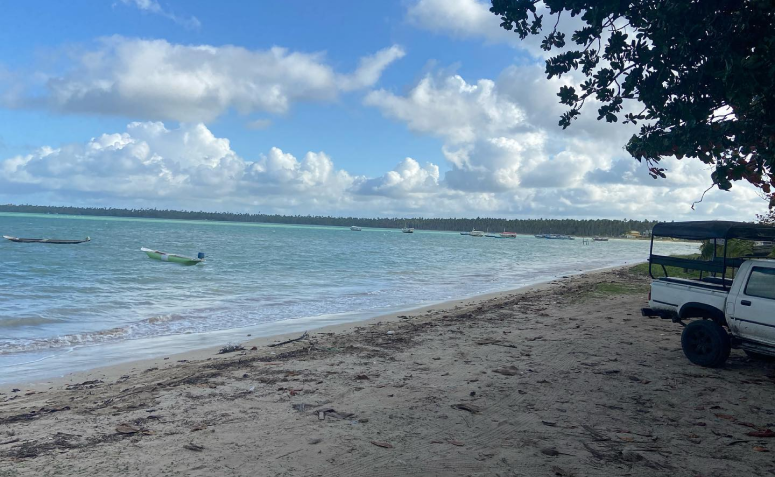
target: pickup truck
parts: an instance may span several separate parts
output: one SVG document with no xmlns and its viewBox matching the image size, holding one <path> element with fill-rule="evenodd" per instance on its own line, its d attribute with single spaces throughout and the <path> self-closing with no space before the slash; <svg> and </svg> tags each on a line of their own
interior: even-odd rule
<svg viewBox="0 0 775 477">
<path fill-rule="evenodd" d="M 672 320 L 685 326 L 681 339 L 682 348 L 686 356 L 692 363 L 707 367 L 721 367 L 728 358 L 732 347 L 741 348 L 751 356 L 775 356 L 775 260 L 766 258 L 726 259 L 726 243 L 730 236 L 734 238 L 755 238 L 765 234 L 775 234 L 775 227 L 758 226 L 756 234 L 750 232 L 751 224 L 729 222 L 713 223 L 712 228 L 720 229 L 725 234 L 704 239 L 715 240 L 724 239 L 724 255 L 707 261 L 660 256 L 653 253 L 653 237 L 650 270 L 655 265 L 661 265 L 667 276 L 665 265 L 696 269 L 711 275 L 698 279 L 688 279 L 665 276 L 653 280 L 649 295 L 649 307 L 642 309 L 643 316 L 656 316 Z M 687 222 L 683 223 L 670 223 L 668 227 L 655 226 L 654 234 L 672 237 L 682 228 L 692 229 L 708 222 Z M 697 235 L 708 234 L 707 227 L 700 226 L 701 231 L 694 230 L 693 239 L 703 239 Z M 737 269 L 733 279 L 725 278 L 730 266 Z M 683 320 L 694 319 L 686 325 Z M 718 224 L 725 224 L 726 230 Z"/>
</svg>

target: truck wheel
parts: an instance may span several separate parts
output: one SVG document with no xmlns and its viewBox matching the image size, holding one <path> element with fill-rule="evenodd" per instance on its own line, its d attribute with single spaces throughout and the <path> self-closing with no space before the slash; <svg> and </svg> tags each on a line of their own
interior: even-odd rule
<svg viewBox="0 0 775 477">
<path fill-rule="evenodd" d="M 731 342 L 728 334 L 724 328 L 713 321 L 707 320 L 698 320 L 687 325 L 682 334 L 681 341 L 683 350 L 685 355 L 692 363 L 705 367 L 718 367 L 722 366 L 731 353 Z"/>
</svg>

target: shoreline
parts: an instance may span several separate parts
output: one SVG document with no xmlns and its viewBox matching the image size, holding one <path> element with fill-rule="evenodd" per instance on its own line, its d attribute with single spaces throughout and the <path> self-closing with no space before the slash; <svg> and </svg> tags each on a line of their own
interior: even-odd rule
<svg viewBox="0 0 775 477">
<path fill-rule="evenodd" d="M 681 327 L 665 320 L 639 317 L 650 279 L 622 268 L 570 277 L 445 308 L 435 308 L 313 332 L 305 339 L 273 348 L 263 346 L 228 354 L 132 363 L 85 381 L 74 379 L 44 388 L 0 395 L 0 474 L 14 476 L 106 474 L 171 476 L 256 475 L 316 476 L 321 475 L 632 475 L 765 475 L 771 466 L 769 427 L 775 412 L 771 399 L 775 364 L 753 360 L 735 349 L 724 368 L 710 369 L 690 365 L 680 349 Z M 265 345 L 281 338 L 250 340 Z"/>
<path fill-rule="evenodd" d="M 640 261 L 625 264 L 582 271 L 571 272 L 537 283 L 423 305 L 405 308 L 360 319 L 316 326 L 304 326 L 324 317 L 345 315 L 326 315 L 278 321 L 269 325 L 286 325 L 293 330 L 253 337 L 251 332 L 259 327 L 250 327 L 191 334 L 144 338 L 145 342 L 160 339 L 190 336 L 216 335 L 220 333 L 245 333 L 244 339 L 236 343 L 248 349 L 254 347 L 263 348 L 275 341 L 291 339 L 306 331 L 317 333 L 347 333 L 357 327 L 380 323 L 389 323 L 398 321 L 401 316 L 408 314 L 421 314 L 433 311 L 442 312 L 473 305 L 495 299 L 502 299 L 551 286 L 555 282 L 566 277 L 578 277 L 603 273 L 610 271 L 627 268 L 644 262 Z M 199 361 L 218 356 L 217 352 L 228 343 L 224 342 L 220 345 L 208 345 L 170 353 L 161 353 L 153 357 L 133 359 L 66 373 L 62 375 L 28 381 L 13 381 L 0 383 L 0 393 L 9 393 L 12 389 L 23 388 L 28 391 L 65 385 L 78 381 L 88 381 L 96 379 L 110 379 L 134 371 L 138 368 L 166 366 L 179 360 Z M 119 344 L 130 345 L 133 340 L 126 340 Z M 96 346 L 112 346 L 111 342 Z M 66 354 L 58 359 L 68 359 Z M 354 313 L 361 316 L 369 313 Z"/>
</svg>

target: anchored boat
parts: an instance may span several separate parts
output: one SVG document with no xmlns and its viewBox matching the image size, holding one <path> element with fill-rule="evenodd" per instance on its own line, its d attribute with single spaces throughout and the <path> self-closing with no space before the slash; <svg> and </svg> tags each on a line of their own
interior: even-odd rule
<svg viewBox="0 0 775 477">
<path fill-rule="evenodd" d="M 3 238 L 13 242 L 22 243 L 35 243 L 58 244 L 78 244 L 87 242 L 91 241 L 90 237 L 80 240 L 49 239 L 29 238 L 21 238 L 9 236 L 4 235 Z"/>
<path fill-rule="evenodd" d="M 200 251 L 197 258 L 192 258 L 175 254 L 170 254 L 168 253 L 150 249 L 143 247 L 140 250 L 146 253 L 150 258 L 166 262 L 171 262 L 186 265 L 195 265 L 204 261 L 205 254 Z"/>
</svg>

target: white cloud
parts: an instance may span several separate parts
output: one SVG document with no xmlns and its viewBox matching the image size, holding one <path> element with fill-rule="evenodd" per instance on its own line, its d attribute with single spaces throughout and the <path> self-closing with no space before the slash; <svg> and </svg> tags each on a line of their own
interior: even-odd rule
<svg viewBox="0 0 775 477">
<path fill-rule="evenodd" d="M 407 157 L 392 170 L 380 177 L 363 181 L 356 192 L 361 194 L 372 195 L 380 195 L 388 197 L 405 198 L 409 195 L 422 194 L 433 194 L 439 192 L 439 182 L 440 174 L 438 165 L 427 163 L 423 167 L 414 159 Z"/>
<path fill-rule="evenodd" d="M 540 46 L 543 39 L 553 26 L 557 18 L 551 15 L 543 1 L 536 4 L 537 15 L 543 16 L 543 31 L 538 35 L 531 35 L 522 40 L 517 33 L 503 29 L 500 25 L 501 18 L 490 12 L 491 2 L 484 0 L 417 0 L 407 6 L 406 17 L 408 22 L 418 28 L 454 38 L 482 40 L 488 43 L 506 44 L 523 50 L 536 57 L 545 58 L 564 50 L 543 51 Z M 566 14 L 561 17 L 557 27 L 558 31 L 566 33 L 567 49 L 573 44 L 571 40 L 572 32 L 585 25 L 578 15 L 572 17 Z M 532 15 L 528 20 L 532 22 Z"/>
<path fill-rule="evenodd" d="M 469 142 L 484 134 L 492 135 L 508 132 L 518 126 L 524 120 L 524 114 L 517 105 L 498 94 L 495 83 L 491 80 L 483 79 L 474 84 L 467 83 L 462 77 L 455 75 L 438 79 L 431 75 L 427 75 L 405 96 L 398 96 L 385 90 L 371 91 L 364 100 L 365 105 L 377 107 L 388 117 L 402 121 L 413 131 L 441 136 L 453 144 Z"/>
<path fill-rule="evenodd" d="M 489 11 L 490 6 L 489 2 L 477 0 L 419 0 L 415 3 L 410 5 L 407 11 L 407 20 L 415 26 L 435 32 L 461 38 L 481 38 L 493 42 L 515 43 L 519 41 L 518 36 L 501 28 L 499 18 Z"/>
<path fill-rule="evenodd" d="M 657 219 L 708 218 L 750 219 L 766 207 L 751 186 L 736 185 L 731 192 L 711 191 L 693 213 L 690 208 L 706 187 L 707 173 L 697 161 L 668 161 L 666 166 L 675 171 L 675 179 L 652 181 L 627 158 L 618 158 L 609 163 L 594 160 L 579 152 L 568 151 L 550 157 L 545 151 L 548 139 L 543 132 L 529 132 L 472 143 L 461 155 L 469 154 L 468 162 L 460 159 L 444 176 L 437 165 L 406 158 L 380 177 L 366 178 L 336 167 L 333 159 L 325 152 L 308 152 L 300 159 L 276 147 L 250 161 L 235 153 L 228 139 L 217 137 L 203 124 L 185 124 L 172 129 L 159 122 L 134 122 L 122 132 L 103 134 L 81 144 L 39 148 L 31 153 L 0 160 L 0 201 L 221 210 L 298 214 L 315 213 L 365 216 L 378 215 L 651 218 Z M 581 150 L 590 145 L 579 144 Z"/>
<path fill-rule="evenodd" d="M 194 16 L 184 17 L 176 15 L 170 11 L 163 9 L 157 0 L 121 0 L 123 4 L 135 7 L 142 11 L 158 15 L 165 17 L 182 26 L 192 29 L 197 29 L 201 26 L 201 22 Z"/>
<path fill-rule="evenodd" d="M 702 215 L 708 213 L 736 214 L 738 218 L 753 218 L 754 210 L 763 210 L 764 204 L 750 186 L 739 184 L 729 193 L 711 193 L 692 213 L 691 206 L 710 184 L 710 167 L 695 160 L 666 160 L 662 165 L 668 169 L 668 179 L 652 180 L 643 166 L 638 164 L 622 148 L 637 127 L 596 121 L 594 114 L 595 101 L 589 101 L 590 112 L 564 131 L 556 123 L 564 108 L 558 104 L 556 93 L 560 85 L 574 82 L 573 76 L 546 81 L 539 66 L 508 67 L 495 80 L 483 79 L 471 83 L 458 75 L 427 75 L 402 96 L 380 89 L 365 96 L 364 104 L 378 108 L 386 117 L 402 122 L 413 132 L 432 135 L 443 139 L 442 152 L 449 168 L 438 181 L 435 197 L 445 197 L 449 208 L 454 200 L 461 206 L 474 197 L 485 210 L 498 210 L 502 214 L 613 216 L 631 216 L 659 218 Z"/>
<path fill-rule="evenodd" d="M 12 107 L 46 107 L 60 112 L 104 114 L 146 119 L 168 119 L 188 122 L 211 121 L 228 110 L 234 109 L 241 113 L 264 112 L 279 114 L 287 112 L 295 101 L 333 101 L 340 92 L 374 86 L 385 68 L 404 54 L 400 47 L 394 46 L 362 59 L 359 68 L 352 74 L 336 73 L 325 61 L 324 54 L 295 52 L 277 46 L 267 50 L 252 50 L 235 46 L 183 45 L 170 43 L 165 40 L 145 40 L 114 37 L 102 40 L 100 48 L 77 55 L 77 63 L 65 74 L 48 76 L 42 87 L 43 93 L 35 96 L 30 93 L 5 100 Z"/>
<path fill-rule="evenodd" d="M 340 80 L 340 88 L 345 91 L 356 90 L 372 86 L 377 83 L 383 72 L 390 64 L 405 56 L 405 51 L 397 45 L 392 46 L 379 51 L 373 55 L 361 59 L 358 67 L 354 73 L 348 76 L 343 76 Z"/>
</svg>

